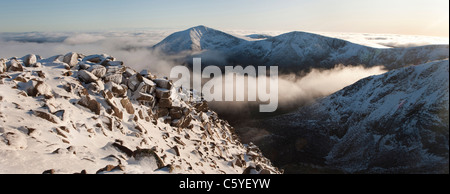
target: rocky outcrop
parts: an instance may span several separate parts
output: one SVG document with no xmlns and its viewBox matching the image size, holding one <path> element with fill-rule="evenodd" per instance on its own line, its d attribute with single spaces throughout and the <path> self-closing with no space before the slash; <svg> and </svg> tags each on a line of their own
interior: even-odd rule
<svg viewBox="0 0 450 194">
<path fill-rule="evenodd" d="M 60 55 L 45 60 L 31 54 L 25 57 L 0 60 L 0 69 L 6 70 L 1 75 L 0 123 L 8 123 L 8 129 L 0 128 L 0 150 L 6 149 L 16 151 L 18 156 L 33 154 L 44 159 L 35 161 L 40 168 L 35 171 L 24 171 L 30 168 L 14 168 L 15 171 L 23 173 L 41 173 L 48 169 L 54 169 L 52 173 L 92 172 L 103 173 L 241 173 L 250 165 L 259 165 L 275 173 L 280 173 L 261 152 L 254 151 L 248 152 L 249 146 L 241 143 L 228 122 L 220 119 L 217 114 L 209 109 L 206 102 L 183 98 L 192 95 L 192 91 L 181 90 L 166 78 L 159 78 L 146 70 L 139 73 L 108 55 L 92 55 L 86 56 L 75 53 L 69 53 L 64 56 L 63 62 L 59 61 Z M 0 161 L 3 170 L 11 165 L 28 165 L 9 156 Z"/>
</svg>

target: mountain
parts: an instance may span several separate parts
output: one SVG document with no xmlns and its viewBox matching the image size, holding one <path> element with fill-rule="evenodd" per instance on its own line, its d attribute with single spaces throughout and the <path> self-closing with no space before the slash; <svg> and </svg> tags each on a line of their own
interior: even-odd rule
<svg viewBox="0 0 450 194">
<path fill-rule="evenodd" d="M 158 78 L 147 71 L 136 72 L 111 56 L 103 54 L 87 56 L 75 53 L 69 53 L 63 56 L 59 55 L 45 59 L 33 54 L 20 58 L 0 59 L 0 173 L 152 173 L 281 173 L 278 169 L 272 166 L 270 161 L 262 155 L 258 147 L 252 144 L 242 144 L 227 121 L 220 119 L 217 114 L 209 109 L 207 103 L 199 99 L 192 99 L 191 92 L 173 87 L 172 82 L 164 78 Z"/>
<path fill-rule="evenodd" d="M 365 78 L 333 94 L 301 108 L 294 112 L 269 119 L 255 122 L 254 128 L 259 128 L 260 132 L 253 132 L 253 136 L 260 134 L 259 140 L 254 143 L 260 147 L 264 154 L 279 166 L 285 169 L 285 173 L 316 172 L 372 173 L 449 173 L 449 60 L 442 60 L 415 66 L 411 66 L 390 71 L 384 74 Z"/>
<path fill-rule="evenodd" d="M 368 66 L 384 65 L 388 69 L 393 69 L 409 65 L 416 65 L 436 60 L 444 59 L 448 58 L 449 49 L 448 45 L 433 45 L 416 47 L 402 48 L 379 49 L 356 44 L 340 39 L 332 38 L 310 33 L 294 31 L 274 37 L 266 36 L 260 40 L 248 41 L 205 26 L 198 26 L 183 31 L 174 33 L 152 47 L 151 49 L 159 51 L 168 56 L 178 56 L 180 61 L 188 64 L 192 63 L 192 57 L 202 57 L 202 61 L 207 65 L 258 65 L 269 66 L 278 65 L 282 70 L 293 71 L 306 71 L 312 68 L 323 68 L 328 69 L 333 68 L 336 64 L 353 65 L 358 65 L 362 64 Z M 256 35 L 250 36 L 260 38 Z"/>
</svg>

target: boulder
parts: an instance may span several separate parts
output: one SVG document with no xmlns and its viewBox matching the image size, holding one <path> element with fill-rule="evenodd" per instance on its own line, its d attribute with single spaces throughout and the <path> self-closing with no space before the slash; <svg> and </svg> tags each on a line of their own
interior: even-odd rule
<svg viewBox="0 0 450 194">
<path fill-rule="evenodd" d="M 95 75 L 88 71 L 84 70 L 79 70 L 78 73 L 78 77 L 80 80 L 81 81 L 85 83 L 89 83 L 94 82 L 98 80 L 98 76 L 97 78 Z"/>
<path fill-rule="evenodd" d="M 207 112 L 208 110 L 208 105 L 206 101 L 202 101 L 202 102 L 195 104 L 194 108 L 195 107 L 198 111 L 204 112 Z"/>
<path fill-rule="evenodd" d="M 155 97 L 159 99 L 164 98 L 169 98 L 171 94 L 170 90 L 162 88 L 157 87 L 155 91 Z"/>
<path fill-rule="evenodd" d="M 126 168 L 122 165 L 120 164 L 116 166 L 112 165 L 108 165 L 103 168 L 98 170 L 96 173 L 97 174 L 106 172 L 119 171 L 124 171 L 125 169 Z"/>
<path fill-rule="evenodd" d="M 141 77 L 142 80 L 136 89 L 137 92 L 148 93 L 146 94 L 151 94 L 155 91 L 156 85 L 154 82 L 146 78 Z"/>
<path fill-rule="evenodd" d="M 131 102 L 128 98 L 122 98 L 124 99 L 120 99 L 122 100 L 120 101 L 123 107 L 124 108 L 125 108 L 128 114 L 134 114 L 135 112 L 134 108 Z"/>
<path fill-rule="evenodd" d="M 35 110 L 32 111 L 34 115 L 40 118 L 44 119 L 48 121 L 56 124 L 58 123 L 56 117 L 53 115 L 49 113 L 41 111 Z"/>
<path fill-rule="evenodd" d="M 171 108 L 172 106 L 172 100 L 169 98 L 162 98 L 160 99 L 159 99 L 158 103 L 158 107 L 161 108 Z"/>
<path fill-rule="evenodd" d="M 133 158 L 134 156 L 135 160 L 139 160 L 137 161 L 147 158 L 154 159 L 156 162 L 158 168 L 162 168 L 165 166 L 163 161 L 162 160 L 155 152 L 155 150 L 151 149 L 138 149 L 133 152 Z"/>
<path fill-rule="evenodd" d="M 26 92 L 28 96 L 36 97 L 41 95 L 50 96 L 48 97 L 52 96 L 52 92 L 51 88 L 47 84 L 42 81 L 29 80 L 28 82 L 24 83 L 22 82 L 18 84 L 19 88 Z"/>
<path fill-rule="evenodd" d="M 7 67 L 8 71 L 18 71 L 22 72 L 23 70 L 23 66 L 15 59 L 13 59 L 8 62 L 10 63 L 7 63 Z"/>
<path fill-rule="evenodd" d="M 78 64 L 78 54 L 74 52 L 69 52 L 71 53 L 67 53 L 63 58 L 63 62 L 69 65 L 70 67 L 71 68 Z"/>
<path fill-rule="evenodd" d="M 157 86 L 157 87 L 166 89 L 170 90 L 171 89 L 173 84 L 172 83 L 170 80 L 158 78 L 159 79 L 154 79 L 153 82 L 155 82 Z"/>
<path fill-rule="evenodd" d="M 138 92 L 132 97 L 136 100 L 141 104 L 149 107 L 153 108 L 154 104 L 155 104 L 155 100 L 153 96 L 152 95 L 140 92 Z"/>
<path fill-rule="evenodd" d="M 104 78 L 104 81 L 107 82 L 113 82 L 117 84 L 121 84 L 122 82 L 123 77 L 122 74 L 118 73 L 107 73 Z"/>
<path fill-rule="evenodd" d="M 157 114 L 156 114 L 158 118 L 160 117 L 164 117 L 168 115 L 169 114 L 169 110 L 166 108 L 160 108 L 157 110 Z"/>
<path fill-rule="evenodd" d="M 6 60 L 2 58 L 0 60 L 0 73 L 6 72 L 7 70 L 7 66 L 5 62 L 6 62 Z"/>
<path fill-rule="evenodd" d="M 25 66 L 29 67 L 37 62 L 37 58 L 36 55 L 32 54 L 29 54 L 25 56 L 23 61 Z"/>
<path fill-rule="evenodd" d="M 46 170 L 41 174 L 55 174 L 55 170 L 53 169 L 48 169 L 50 170 Z"/>
<path fill-rule="evenodd" d="M 100 65 L 95 65 L 91 66 L 88 70 L 90 72 L 96 76 L 96 77 L 100 78 L 104 77 L 107 71 L 107 70 L 104 66 Z"/>
<path fill-rule="evenodd" d="M 87 108 L 93 112 L 98 115 L 100 115 L 101 107 L 100 103 L 94 98 L 91 98 L 89 94 L 81 96 L 81 99 L 76 103 L 82 106 Z"/>
<path fill-rule="evenodd" d="M 182 109 L 179 107 L 173 107 L 170 109 L 170 113 L 169 113 L 172 119 L 178 119 L 182 118 L 183 114 Z"/>
<path fill-rule="evenodd" d="M 123 65 L 123 61 L 108 61 L 106 66 L 122 66 Z"/>
<path fill-rule="evenodd" d="M 116 148 L 120 151 L 124 153 L 129 157 L 131 157 L 133 155 L 133 151 L 126 147 L 116 142 L 115 142 L 111 145 Z"/>
</svg>

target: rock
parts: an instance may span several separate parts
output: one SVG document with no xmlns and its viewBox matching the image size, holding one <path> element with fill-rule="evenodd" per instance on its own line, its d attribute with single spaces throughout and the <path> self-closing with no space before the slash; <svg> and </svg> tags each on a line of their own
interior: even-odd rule
<svg viewBox="0 0 450 194">
<path fill-rule="evenodd" d="M 157 114 L 156 114 L 158 118 L 160 117 L 164 117 L 168 115 L 169 114 L 169 110 L 166 108 L 160 108 L 157 110 Z"/>
<path fill-rule="evenodd" d="M 153 82 L 155 82 L 157 86 L 157 87 L 166 89 L 170 90 L 172 87 L 172 82 L 166 79 L 162 79 L 158 78 L 160 79 L 154 79 Z"/>
<path fill-rule="evenodd" d="M 69 52 L 71 53 L 67 53 L 63 58 L 63 62 L 69 65 L 70 67 L 71 68 L 78 64 L 78 54 L 73 52 Z"/>
<path fill-rule="evenodd" d="M 33 63 L 32 67 L 42 67 L 42 64 L 39 62 L 38 62 L 34 64 Z"/>
<path fill-rule="evenodd" d="M 161 108 L 171 108 L 172 106 L 172 100 L 168 98 L 161 98 L 163 99 L 159 99 L 158 103 L 158 107 Z"/>
<path fill-rule="evenodd" d="M 85 83 L 89 83 L 94 82 L 98 80 L 98 76 L 97 78 L 95 75 L 88 71 L 84 70 L 79 70 L 78 73 L 78 77 L 80 80 L 81 81 Z"/>
<path fill-rule="evenodd" d="M 199 111 L 203 112 L 207 112 L 208 110 L 208 105 L 206 101 L 202 101 L 202 102 L 195 104 L 195 108 Z"/>
<path fill-rule="evenodd" d="M 24 58 L 24 62 L 23 60 L 25 66 L 29 67 L 36 63 L 37 62 L 37 58 L 36 55 L 32 54 L 28 54 L 30 55 L 26 55 Z"/>
<path fill-rule="evenodd" d="M 179 149 L 177 145 L 174 146 L 170 149 L 172 149 L 176 156 L 180 156 L 180 154 Z"/>
<path fill-rule="evenodd" d="M 124 153 L 129 157 L 131 157 L 133 155 L 133 151 L 126 147 L 116 142 L 115 142 L 111 145 L 116 148 L 120 151 Z"/>
<path fill-rule="evenodd" d="M 120 85 L 113 82 L 107 82 L 105 85 L 105 89 L 111 91 L 114 97 L 125 97 L 127 96 L 127 92 L 128 88 L 124 85 Z"/>
<path fill-rule="evenodd" d="M 153 108 L 155 103 L 155 100 L 153 96 L 152 95 L 140 92 L 136 93 L 133 97 L 136 101 L 137 100 L 140 104 L 145 105 L 151 108 Z"/>
<path fill-rule="evenodd" d="M 174 165 L 169 164 L 161 168 L 159 168 L 156 170 L 162 171 L 166 171 L 170 173 L 171 173 L 176 169 L 172 166 Z"/>
<path fill-rule="evenodd" d="M 186 116 L 180 124 L 179 127 L 182 128 L 188 128 L 192 120 L 192 117 L 190 116 Z"/>
<path fill-rule="evenodd" d="M 113 82 L 117 84 L 121 84 L 122 82 L 123 77 L 122 74 L 116 73 L 109 74 L 109 73 L 105 75 L 104 80 L 106 82 Z"/>
<path fill-rule="evenodd" d="M 164 163 L 160 157 L 156 154 L 154 150 L 150 149 L 138 149 L 133 152 L 133 157 L 137 160 L 141 160 L 145 158 L 154 158 L 156 162 L 158 168 L 161 168 L 165 166 Z"/>
<path fill-rule="evenodd" d="M 42 71 L 36 71 L 36 75 L 37 73 L 38 77 L 42 78 L 45 78 L 45 73 Z"/>
<path fill-rule="evenodd" d="M 178 119 L 182 118 L 183 114 L 183 113 L 180 107 L 173 107 L 171 108 L 169 113 L 172 118 L 174 119 Z"/>
<path fill-rule="evenodd" d="M 95 65 L 91 66 L 88 70 L 90 72 L 96 76 L 96 77 L 101 78 L 105 76 L 107 70 L 104 66 L 100 65 Z"/>
<path fill-rule="evenodd" d="M 41 111 L 33 110 L 35 111 L 32 111 L 34 115 L 41 118 L 56 124 L 58 123 L 56 117 L 53 115 L 52 114 Z"/>
<path fill-rule="evenodd" d="M 155 91 L 156 85 L 155 83 L 150 80 L 146 78 L 142 78 L 143 81 L 140 83 L 136 89 L 136 92 L 140 92 L 144 93 L 151 94 Z"/>
<path fill-rule="evenodd" d="M 271 171 L 267 169 L 262 169 L 259 174 L 271 174 Z"/>
<path fill-rule="evenodd" d="M 55 174 L 55 170 L 53 169 L 48 169 L 50 170 L 46 170 L 41 174 Z"/>
<path fill-rule="evenodd" d="M 170 90 L 162 88 L 156 88 L 155 93 L 156 91 L 155 96 L 155 97 L 159 99 L 164 98 L 169 98 L 171 94 Z"/>
<path fill-rule="evenodd" d="M 120 164 L 116 166 L 112 165 L 108 165 L 103 168 L 98 170 L 96 173 L 97 174 L 105 172 L 120 171 L 124 171 L 125 169 L 126 168 L 122 165 Z"/>
<path fill-rule="evenodd" d="M 115 116 L 119 118 L 119 119 L 123 119 L 123 112 L 118 108 L 114 102 L 107 98 L 106 100 L 107 104 L 111 107 L 114 112 L 113 111 L 113 116 Z"/>
<path fill-rule="evenodd" d="M 7 70 L 6 60 L 2 58 L 0 60 L 0 73 L 6 72 Z"/>
<path fill-rule="evenodd" d="M 123 61 L 108 61 L 106 66 L 122 66 L 123 65 Z"/>
<path fill-rule="evenodd" d="M 257 174 L 257 172 L 255 168 L 256 167 L 250 166 L 248 167 L 244 170 L 242 174 Z"/>
<path fill-rule="evenodd" d="M 181 142 L 181 138 L 177 136 L 174 137 L 175 142 L 181 145 L 186 146 L 186 145 L 182 140 Z"/>
<path fill-rule="evenodd" d="M 123 107 L 124 108 L 125 108 L 128 114 L 134 114 L 135 112 L 134 108 L 131 102 L 128 98 L 122 98 L 124 99 L 120 99 L 122 100 L 120 101 Z"/>
<path fill-rule="evenodd" d="M 8 71 L 18 71 L 22 72 L 23 70 L 23 66 L 15 59 L 13 59 L 9 61 L 9 65 L 7 64 Z"/>
<path fill-rule="evenodd" d="M 91 66 L 91 65 L 85 62 L 80 62 L 79 65 L 80 70 L 88 70 Z"/>
<path fill-rule="evenodd" d="M 93 112 L 98 115 L 100 115 L 101 106 L 99 102 L 97 102 L 95 98 L 93 100 L 88 94 L 86 95 L 81 96 L 81 99 L 76 103 L 82 106 L 87 108 Z"/>
</svg>

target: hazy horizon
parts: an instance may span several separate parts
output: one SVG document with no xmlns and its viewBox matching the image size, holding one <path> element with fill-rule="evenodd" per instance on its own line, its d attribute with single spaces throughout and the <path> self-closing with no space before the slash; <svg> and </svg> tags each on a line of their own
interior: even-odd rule
<svg viewBox="0 0 450 194">
<path fill-rule="evenodd" d="M 337 2 L 329 0 L 309 1 L 302 0 L 290 1 L 285 0 L 279 1 L 255 1 L 257 0 L 216 2 L 196 0 L 192 1 L 145 1 L 141 0 L 121 1 L 108 1 L 102 0 L 92 1 L 78 0 L 80 1 L 68 0 L 63 2 L 54 0 L 45 0 L 37 1 L 23 0 L 2 2 L 3 9 L 0 15 L 1 32 L 60 32 L 73 31 L 77 32 L 96 31 L 126 30 L 130 31 L 137 30 L 168 29 L 178 30 L 200 25 L 222 30 L 289 31 L 361 33 L 415 35 L 449 37 L 449 0 L 401 0 L 393 1 L 385 0 L 375 1 L 345 0 Z"/>
</svg>

